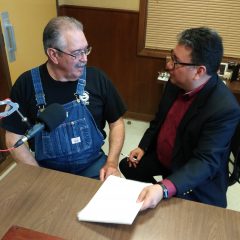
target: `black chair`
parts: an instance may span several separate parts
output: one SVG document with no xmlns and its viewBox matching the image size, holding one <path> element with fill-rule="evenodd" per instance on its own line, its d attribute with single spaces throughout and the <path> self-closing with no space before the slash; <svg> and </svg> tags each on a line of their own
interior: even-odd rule
<svg viewBox="0 0 240 240">
<path fill-rule="evenodd" d="M 229 181 L 228 185 L 230 186 L 236 183 L 236 182 L 240 183 L 240 123 L 239 123 L 232 138 L 231 143 L 231 153 L 229 159 Z"/>
</svg>

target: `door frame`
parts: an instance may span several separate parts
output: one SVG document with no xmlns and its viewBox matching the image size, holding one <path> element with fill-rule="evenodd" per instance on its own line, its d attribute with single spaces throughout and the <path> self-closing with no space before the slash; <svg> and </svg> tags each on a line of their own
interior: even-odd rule
<svg viewBox="0 0 240 240">
<path fill-rule="evenodd" d="M 0 100 L 3 100 L 9 97 L 11 88 L 12 87 L 12 83 L 9 69 L 7 56 L 6 52 L 4 39 L 2 31 L 1 22 L 0 23 Z M 0 149 L 4 149 L 6 148 L 5 143 L 5 133 L 4 129 L 0 128 Z M 5 159 L 7 157 L 8 153 L 6 153 L 0 152 L 0 163 L 2 163 Z M 5 106 L 0 106 L 0 110 L 1 112 L 4 111 Z"/>
</svg>

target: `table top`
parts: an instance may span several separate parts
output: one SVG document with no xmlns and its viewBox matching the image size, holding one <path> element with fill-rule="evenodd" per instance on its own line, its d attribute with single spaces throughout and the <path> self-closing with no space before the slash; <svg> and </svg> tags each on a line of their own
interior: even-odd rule
<svg viewBox="0 0 240 240">
<path fill-rule="evenodd" d="M 17 164 L 17 166 L 5 177 L 0 181 L 0 239 L 12 225 L 16 225 L 56 236 L 62 237 L 67 240 L 74 239 L 85 239 L 89 240 L 104 239 L 124 240 L 129 239 L 145 240 L 158 239 L 170 240 L 181 239 L 187 240 L 210 239 L 240 239 L 240 212 L 215 207 L 176 198 L 162 201 L 155 209 L 151 209 L 139 213 L 132 225 L 124 225 L 97 223 L 79 222 L 77 219 L 77 212 L 83 208 L 93 196 L 100 186 L 102 182 L 96 180 L 23 164 Z"/>
</svg>

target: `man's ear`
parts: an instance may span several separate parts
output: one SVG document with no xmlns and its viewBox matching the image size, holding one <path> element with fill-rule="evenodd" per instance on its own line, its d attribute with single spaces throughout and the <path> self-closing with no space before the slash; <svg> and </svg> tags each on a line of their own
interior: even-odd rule
<svg viewBox="0 0 240 240">
<path fill-rule="evenodd" d="M 197 66 L 197 67 L 194 79 L 196 80 L 202 78 L 207 72 L 207 70 L 205 66 L 203 65 L 199 66 Z"/>
<path fill-rule="evenodd" d="M 47 50 L 47 54 L 49 58 L 53 63 L 58 64 L 58 54 L 56 50 L 52 48 L 48 48 Z"/>
<path fill-rule="evenodd" d="M 207 70 L 205 66 L 203 65 L 202 65 L 198 67 L 197 72 L 200 76 L 205 75 L 207 72 Z"/>
</svg>

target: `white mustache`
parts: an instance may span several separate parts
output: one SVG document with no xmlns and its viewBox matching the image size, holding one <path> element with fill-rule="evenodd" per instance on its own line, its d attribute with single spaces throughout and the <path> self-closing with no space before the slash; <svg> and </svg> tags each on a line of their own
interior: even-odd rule
<svg viewBox="0 0 240 240">
<path fill-rule="evenodd" d="M 83 63 L 78 63 L 74 66 L 77 68 L 81 68 L 85 66 L 86 66 L 87 63 L 85 62 Z"/>
</svg>

